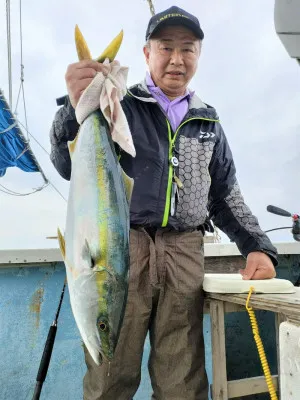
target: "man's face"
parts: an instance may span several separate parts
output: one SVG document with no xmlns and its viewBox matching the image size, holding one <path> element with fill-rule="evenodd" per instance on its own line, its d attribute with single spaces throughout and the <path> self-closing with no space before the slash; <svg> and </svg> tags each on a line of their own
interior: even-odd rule
<svg viewBox="0 0 300 400">
<path fill-rule="evenodd" d="M 155 84 L 161 88 L 168 97 L 173 98 L 180 96 L 184 94 L 189 83 L 196 71 L 200 52 L 200 40 L 196 38 L 192 31 L 182 26 L 167 26 L 158 31 L 150 41 L 150 46 L 144 46 L 144 53 L 149 67 L 150 73 Z"/>
</svg>

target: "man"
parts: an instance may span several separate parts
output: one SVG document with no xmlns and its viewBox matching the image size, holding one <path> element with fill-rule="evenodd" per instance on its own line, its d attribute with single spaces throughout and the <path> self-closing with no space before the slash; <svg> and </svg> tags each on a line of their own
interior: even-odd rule
<svg viewBox="0 0 300 400">
<path fill-rule="evenodd" d="M 205 104 L 187 87 L 196 71 L 204 35 L 197 18 L 177 7 L 172 7 L 152 17 L 147 28 L 144 55 L 149 68 L 145 81 L 130 88 L 122 103 L 132 134 L 137 153 L 134 159 L 124 152 L 120 152 L 120 162 L 126 173 L 134 179 L 135 183 L 131 204 L 130 257 L 131 255 L 129 294 L 124 322 L 113 362 L 109 366 L 105 363 L 97 368 L 86 350 L 85 354 L 88 371 L 84 380 L 84 400 L 131 400 L 139 386 L 141 363 L 145 338 L 150 331 L 151 350 L 149 368 L 153 391 L 153 400 L 206 400 L 208 396 L 208 387 L 205 369 L 202 325 L 203 317 L 203 295 L 202 286 L 204 273 L 203 236 L 208 209 L 212 221 L 233 240 L 247 260 L 246 269 L 241 271 L 245 279 L 262 279 L 275 277 L 276 250 L 259 227 L 257 220 L 245 204 L 236 179 L 235 168 L 230 149 L 214 108 Z M 71 164 L 66 141 L 74 139 L 78 129 L 74 111 L 80 95 L 103 66 L 95 62 L 86 60 L 70 65 L 65 76 L 69 95 L 64 106 L 57 113 L 51 130 L 52 162 L 64 179 L 70 179 Z"/>
</svg>

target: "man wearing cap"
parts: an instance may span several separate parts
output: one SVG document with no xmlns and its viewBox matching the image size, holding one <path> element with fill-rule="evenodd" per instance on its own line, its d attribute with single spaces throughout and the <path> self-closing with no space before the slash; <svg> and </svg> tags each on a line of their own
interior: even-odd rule
<svg viewBox="0 0 300 400">
<path fill-rule="evenodd" d="M 131 255 L 129 294 L 124 321 L 114 359 L 111 364 L 109 376 L 107 362 L 97 367 L 85 349 L 85 357 L 88 370 L 84 379 L 84 400 L 131 400 L 139 387 L 144 342 L 148 331 L 150 336 L 151 350 L 149 361 L 149 370 L 153 391 L 152 400 L 208 400 L 208 384 L 205 369 L 203 334 L 203 285 L 204 269 L 203 236 L 209 225 L 207 216 L 234 241 L 246 259 L 246 268 L 240 271 L 245 279 L 262 279 L 275 277 L 276 250 L 260 228 L 256 218 L 244 202 L 236 177 L 236 173 L 231 151 L 214 108 L 205 103 L 187 86 L 196 72 L 204 34 L 196 17 L 177 7 L 172 7 L 150 18 L 147 30 L 144 54 L 149 70 L 144 81 L 131 87 L 121 103 L 130 127 L 137 153 L 134 159 L 124 152 L 120 152 L 120 162 L 124 170 L 135 182 L 131 203 L 130 257 Z M 78 130 L 74 109 L 82 92 L 93 79 L 97 71 L 102 71 L 102 65 L 94 61 L 85 60 L 69 66 L 66 75 L 68 94 L 63 107 L 58 110 L 51 131 L 51 160 L 63 178 L 70 180 L 71 164 L 66 141 L 73 140 Z"/>
</svg>

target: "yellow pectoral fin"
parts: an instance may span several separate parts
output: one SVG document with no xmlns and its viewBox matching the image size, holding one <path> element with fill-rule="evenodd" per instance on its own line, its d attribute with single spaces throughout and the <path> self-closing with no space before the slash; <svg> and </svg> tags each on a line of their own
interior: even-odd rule
<svg viewBox="0 0 300 400">
<path fill-rule="evenodd" d="M 65 260 L 66 254 L 65 241 L 63 236 L 59 228 L 58 229 L 58 239 L 61 252 L 63 259 L 64 260 Z"/>
<path fill-rule="evenodd" d="M 92 58 L 90 51 L 84 38 L 77 24 L 75 27 L 75 40 L 76 48 L 79 60 L 83 60 L 86 59 L 91 60 Z"/>
<path fill-rule="evenodd" d="M 133 189 L 134 184 L 134 180 L 131 178 L 122 170 L 122 174 L 124 182 L 126 195 L 128 202 L 129 203 L 130 203 Z"/>
<path fill-rule="evenodd" d="M 79 134 L 77 134 L 73 141 L 68 141 L 68 145 L 70 156 L 71 158 L 72 156 L 75 151 L 76 145 L 78 138 Z"/>
<path fill-rule="evenodd" d="M 96 60 L 97 61 L 101 63 L 103 63 L 107 57 L 111 63 L 115 58 L 118 52 L 122 42 L 123 38 L 123 30 L 121 30 L 121 31 L 112 41 L 107 47 L 104 51 Z"/>
<path fill-rule="evenodd" d="M 59 228 L 58 229 L 58 239 L 61 252 L 66 267 L 68 267 L 74 279 L 78 279 L 77 278 L 79 275 L 79 271 L 74 268 L 68 261 L 66 258 L 66 249 L 65 240 Z"/>
</svg>

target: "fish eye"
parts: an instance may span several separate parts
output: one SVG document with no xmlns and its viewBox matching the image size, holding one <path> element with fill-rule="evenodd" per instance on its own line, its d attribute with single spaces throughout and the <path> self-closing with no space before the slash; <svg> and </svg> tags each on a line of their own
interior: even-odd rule
<svg viewBox="0 0 300 400">
<path fill-rule="evenodd" d="M 98 325 L 100 330 L 102 331 L 106 331 L 107 329 L 107 325 L 105 321 L 99 321 Z"/>
</svg>

